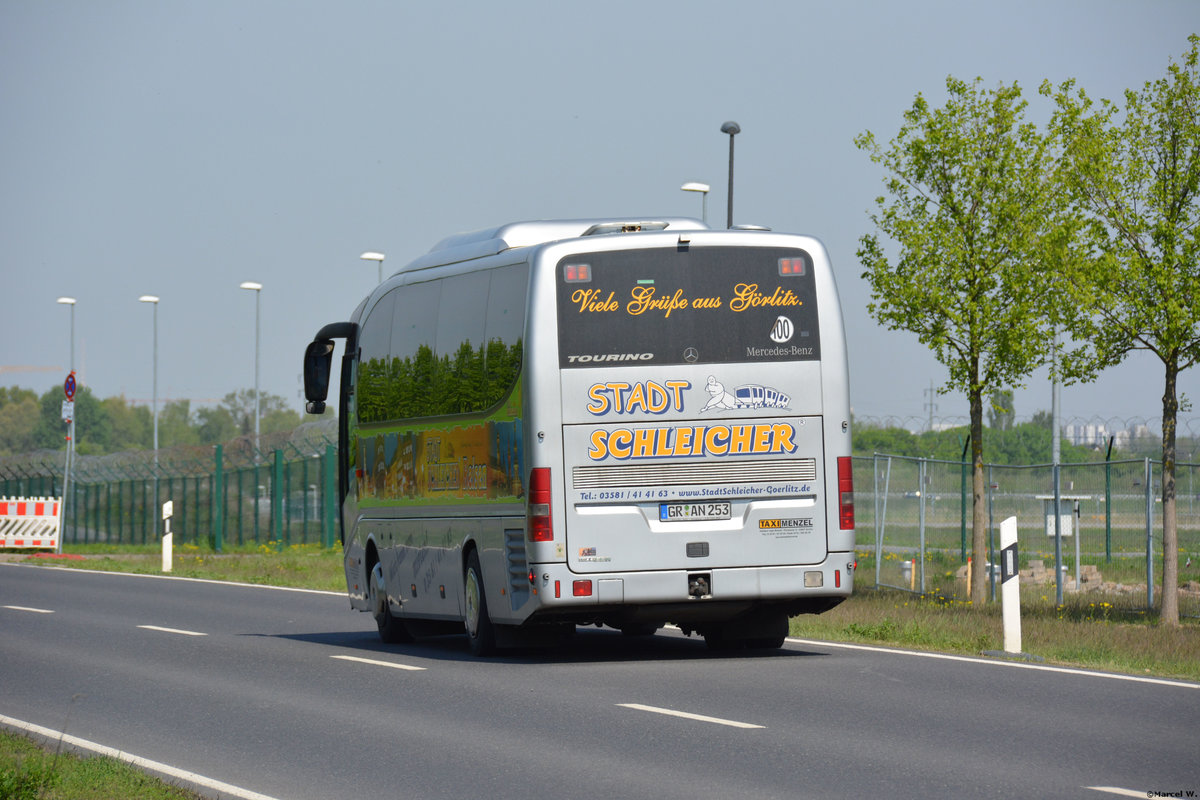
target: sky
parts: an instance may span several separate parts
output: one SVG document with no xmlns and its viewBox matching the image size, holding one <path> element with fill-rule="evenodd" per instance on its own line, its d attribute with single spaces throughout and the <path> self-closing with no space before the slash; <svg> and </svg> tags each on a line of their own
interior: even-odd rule
<svg viewBox="0 0 1200 800">
<path fill-rule="evenodd" d="M 324 323 L 344 320 L 377 282 L 377 264 L 360 260 L 362 251 L 383 252 L 389 273 L 449 235 L 532 218 L 701 216 L 701 195 L 679 191 L 687 180 L 709 183 L 708 222 L 725 226 L 729 142 L 721 123 L 736 120 L 734 222 L 817 236 L 832 254 L 848 333 L 852 405 L 857 419 L 923 428 L 930 418 L 963 422 L 969 410 L 963 393 L 930 396 L 948 374 L 910 332 L 885 330 L 868 315 L 869 291 L 855 253 L 885 176 L 852 141 L 866 129 L 888 142 L 918 92 L 940 105 L 947 76 L 1023 86 L 1034 122 L 1051 113 L 1036 87 L 1073 78 L 1092 96 L 1114 98 L 1164 74 L 1200 27 L 1200 5 L 1191 0 L 808 1 L 801 0 L 544 2 L 391 2 L 284 0 L 0 0 L 0 273 L 6 301 L 0 320 L 0 385 L 46 390 L 61 384 L 70 366 L 72 311 L 55 299 L 74 296 L 75 369 L 94 394 L 150 404 L 154 385 L 154 307 L 137 298 L 157 295 L 158 402 L 187 398 L 194 408 L 254 385 L 256 302 L 242 281 L 260 282 L 260 388 L 300 407 L 303 347 Z M 1063 421 L 1106 421 L 1113 427 L 1160 417 L 1164 371 L 1154 356 L 1139 352 L 1092 384 L 1062 388 Z M 1051 388 L 1044 369 L 1015 394 L 1018 420 L 1051 407 Z M 1200 369 L 1181 376 L 1179 391 L 1200 403 Z M 1200 433 L 1200 406 L 1182 415 L 1180 434 Z"/>
</svg>

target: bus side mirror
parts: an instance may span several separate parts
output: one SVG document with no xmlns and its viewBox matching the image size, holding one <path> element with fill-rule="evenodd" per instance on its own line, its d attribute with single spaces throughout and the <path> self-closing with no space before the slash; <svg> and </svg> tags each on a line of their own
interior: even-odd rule
<svg viewBox="0 0 1200 800">
<path fill-rule="evenodd" d="M 327 340 L 317 340 L 309 343 L 306 349 L 304 359 L 304 382 L 307 414 L 321 414 L 325 411 L 334 347 L 334 342 Z"/>
</svg>

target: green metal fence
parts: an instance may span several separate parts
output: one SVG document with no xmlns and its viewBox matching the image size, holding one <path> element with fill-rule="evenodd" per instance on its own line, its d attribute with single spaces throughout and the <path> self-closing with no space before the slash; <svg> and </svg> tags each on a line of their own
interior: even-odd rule
<svg viewBox="0 0 1200 800">
<path fill-rule="evenodd" d="M 333 545 L 337 538 L 336 421 L 324 420 L 287 433 L 243 437 L 221 445 L 76 458 L 73 465 L 61 539 L 65 543 L 155 544 L 163 533 L 162 505 L 170 499 L 174 508 L 170 527 L 178 544 L 206 545 L 216 549 L 273 543 Z M 878 455 L 854 458 L 858 547 L 875 553 L 875 584 L 925 589 L 925 566 L 932 552 L 943 562 L 966 563 L 972 516 L 968 463 Z M 1083 563 L 1104 565 L 1119 560 L 1126 575 L 1135 561 L 1147 605 L 1152 607 L 1161 575 L 1161 469 L 1159 463 L 1147 459 L 1061 465 L 1060 492 L 1073 535 L 1064 538 L 1063 563 L 1077 575 Z M 1054 538 L 1047 530 L 1053 487 L 1053 469 L 1047 465 L 1023 467 L 985 466 L 989 531 L 996 534 L 1003 518 L 1017 516 L 1023 558 L 1054 559 Z M 0 494 L 7 496 L 61 496 L 65 453 L 46 452 L 0 460 Z M 1180 584 L 1200 580 L 1200 464 L 1177 465 L 1177 519 L 1181 554 L 1192 554 L 1195 566 L 1180 572 Z M 1186 613 L 1200 614 L 1200 597 L 1180 606 Z"/>
<path fill-rule="evenodd" d="M 75 457 L 70 477 L 61 538 L 64 543 L 154 544 L 163 533 L 162 506 L 172 501 L 171 531 L 177 543 L 205 544 L 219 551 L 228 546 L 274 543 L 282 545 L 312 543 L 331 546 L 337 537 L 336 425 L 325 420 L 286 433 L 261 435 L 256 446 L 253 435 L 219 445 L 173 448 L 169 450 Z M 64 452 L 48 452 L 0 460 L 0 493 L 4 496 L 60 496 L 64 479 Z"/>
<path fill-rule="evenodd" d="M 875 574 L 859 576 L 880 585 L 923 591 L 933 583 L 926 571 L 929 562 L 964 564 L 970 552 L 972 517 L 970 464 L 878 454 L 873 457 L 854 457 L 857 545 L 875 555 Z M 1122 583 L 1120 589 L 1140 592 L 1148 607 L 1155 605 L 1155 594 L 1160 588 L 1163 562 L 1162 543 L 1161 463 L 1146 459 L 1060 465 L 1059 484 L 1062 561 L 1074 586 L 1083 587 L 1081 572 L 1086 564 L 1097 568 L 1106 584 Z M 1041 560 L 1052 573 L 1057 559 L 1054 505 L 1054 471 L 1051 465 L 1025 466 L 985 465 L 985 485 L 989 538 L 989 564 L 998 564 L 999 525 L 1006 517 L 1017 517 L 1022 561 Z M 1176 514 L 1180 560 L 1194 565 L 1180 571 L 1180 585 L 1200 578 L 1200 464 L 1181 463 L 1176 468 Z M 1181 610 L 1193 615 L 1200 614 L 1200 597 L 1181 597 Z M 1105 573 L 1122 576 L 1119 581 L 1105 578 Z"/>
</svg>

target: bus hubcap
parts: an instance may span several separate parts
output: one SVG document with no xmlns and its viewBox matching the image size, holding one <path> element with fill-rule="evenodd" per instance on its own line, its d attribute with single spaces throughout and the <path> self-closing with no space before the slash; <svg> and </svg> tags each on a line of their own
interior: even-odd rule
<svg viewBox="0 0 1200 800">
<path fill-rule="evenodd" d="M 466 578 L 466 589 L 465 596 L 467 633 L 473 637 L 477 634 L 479 619 L 479 584 L 474 570 L 468 570 Z"/>
</svg>

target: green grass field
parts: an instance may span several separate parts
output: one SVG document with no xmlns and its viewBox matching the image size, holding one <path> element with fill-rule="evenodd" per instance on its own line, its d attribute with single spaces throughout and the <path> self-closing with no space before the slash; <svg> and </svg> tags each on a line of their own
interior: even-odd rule
<svg viewBox="0 0 1200 800">
<path fill-rule="evenodd" d="M 116 759 L 99 756 L 85 757 L 65 752 L 58 752 L 54 744 L 46 747 L 21 735 L 0 730 L 0 800 L 200 800 L 201 795 L 169 784 Z"/>
</svg>

